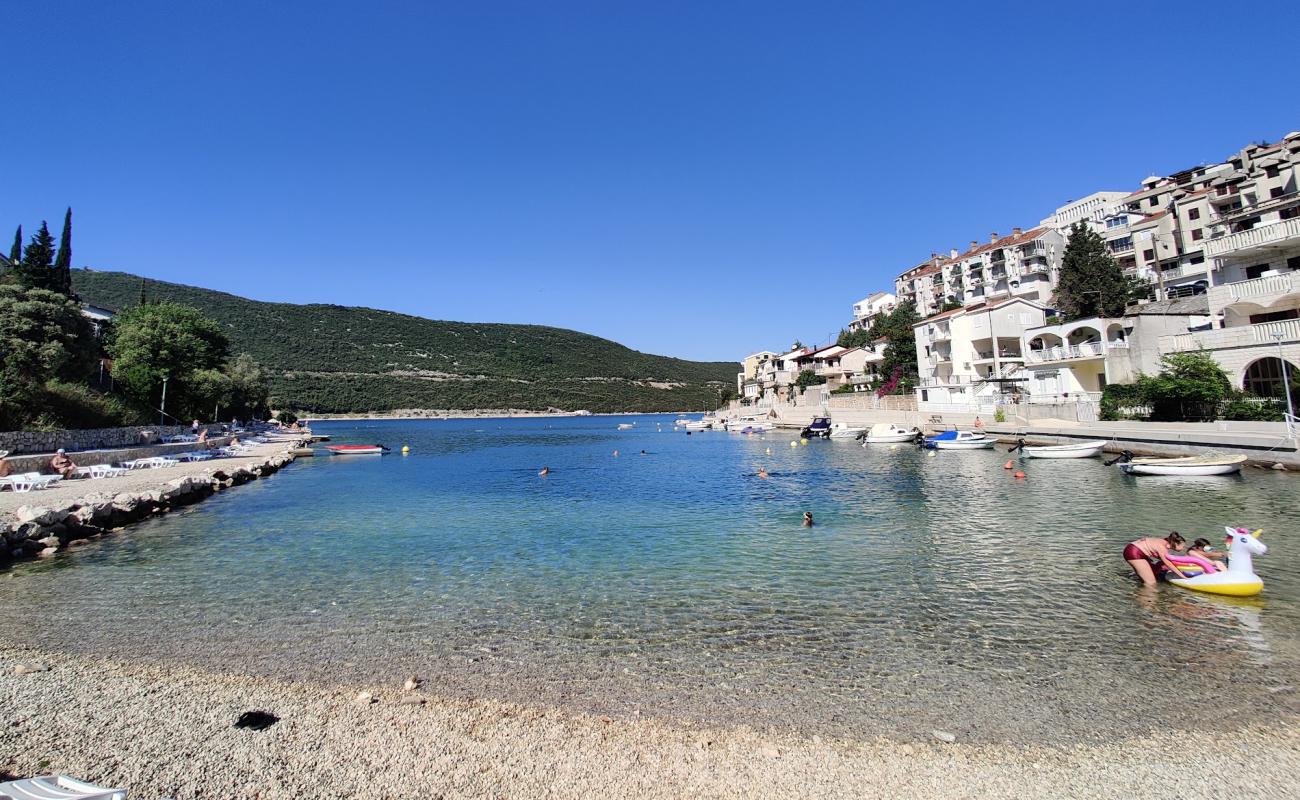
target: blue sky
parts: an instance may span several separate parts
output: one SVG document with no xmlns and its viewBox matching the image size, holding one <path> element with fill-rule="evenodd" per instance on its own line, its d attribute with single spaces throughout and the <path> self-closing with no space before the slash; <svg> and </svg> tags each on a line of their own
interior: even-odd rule
<svg viewBox="0 0 1300 800">
<path fill-rule="evenodd" d="M 1300 82 L 1294 79 L 1298 6 L 1278 3 L 1261 16 L 1230 12 L 1218 4 L 922 4 L 716 2 L 384 3 L 97 3 L 44 1 L 4 3 L 6 123 L 0 136 L 0 236 L 20 222 L 30 232 L 45 217 L 56 229 L 65 205 L 75 208 L 75 265 L 119 269 L 268 300 L 366 305 L 435 318 L 549 324 L 598 334 L 648 352 L 703 359 L 736 360 L 751 350 L 822 340 L 847 322 L 850 305 L 934 251 L 1036 223 L 1056 206 L 1098 189 L 1133 189 L 1142 177 L 1221 159 L 1252 140 L 1274 140 L 1300 127 Z"/>
</svg>

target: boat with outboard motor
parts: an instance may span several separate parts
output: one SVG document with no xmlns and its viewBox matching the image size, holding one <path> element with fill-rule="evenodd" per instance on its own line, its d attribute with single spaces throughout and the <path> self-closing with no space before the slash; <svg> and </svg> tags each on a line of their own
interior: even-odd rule
<svg viewBox="0 0 1300 800">
<path fill-rule="evenodd" d="M 725 426 L 726 431 L 734 433 L 759 433 L 769 431 L 774 429 L 775 425 L 770 421 L 751 416 L 748 416 L 726 421 Z"/>
<path fill-rule="evenodd" d="M 964 450 L 989 449 L 993 447 L 996 440 L 979 431 L 950 430 L 924 438 L 924 444 L 925 448 L 948 450 Z"/>
<path fill-rule="evenodd" d="M 830 417 L 814 417 L 811 423 L 801 430 L 801 437 L 809 439 L 814 438 L 829 438 L 832 430 L 832 426 Z"/>
<path fill-rule="evenodd" d="M 1245 455 L 1225 456 L 1207 455 L 1183 457 L 1146 457 L 1134 458 L 1130 451 L 1125 451 L 1117 460 L 1108 463 L 1117 463 L 1126 474 L 1136 475 L 1189 476 L 1217 476 L 1238 473 L 1248 459 Z"/>
<path fill-rule="evenodd" d="M 853 426 L 846 423 L 841 423 L 837 422 L 832 424 L 829 438 L 834 439 L 857 439 L 862 437 L 866 433 L 867 429 L 861 426 Z"/>
<path fill-rule="evenodd" d="M 1062 445 L 1034 446 L 1027 445 L 1023 436 L 1008 452 L 1020 451 L 1028 457 L 1058 459 L 1095 457 L 1100 454 L 1107 442 L 1103 440 L 1096 440 Z"/>
<path fill-rule="evenodd" d="M 892 423 L 876 423 L 862 437 L 864 444 L 879 443 L 898 443 L 912 441 L 922 436 L 921 430 L 915 427 L 909 428 L 904 428 Z"/>
</svg>

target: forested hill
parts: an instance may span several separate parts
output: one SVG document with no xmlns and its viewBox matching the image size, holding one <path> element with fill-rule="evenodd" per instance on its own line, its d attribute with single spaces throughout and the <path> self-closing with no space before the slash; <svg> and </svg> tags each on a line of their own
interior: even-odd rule
<svg viewBox="0 0 1300 800">
<path fill-rule="evenodd" d="M 532 325 L 438 321 L 368 308 L 262 302 L 200 288 L 148 280 L 145 289 L 148 302 L 169 300 L 198 308 L 226 329 L 233 353 L 247 352 L 271 372 L 272 406 L 317 413 L 354 413 L 411 409 L 496 409 L 624 411 L 665 411 L 713 407 L 719 391 L 733 387 L 739 364 L 727 362 L 695 362 L 641 353 L 605 339 L 570 330 Z M 121 311 L 139 303 L 142 281 L 138 275 L 75 269 L 74 288 L 85 303 Z"/>
</svg>

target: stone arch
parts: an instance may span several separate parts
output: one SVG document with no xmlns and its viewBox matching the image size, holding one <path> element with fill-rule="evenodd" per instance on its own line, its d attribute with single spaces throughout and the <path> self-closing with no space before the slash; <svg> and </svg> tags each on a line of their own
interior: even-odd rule
<svg viewBox="0 0 1300 800">
<path fill-rule="evenodd" d="M 1242 387 L 1247 393 L 1261 397 L 1283 398 L 1284 376 L 1283 366 L 1285 362 L 1285 372 L 1294 385 L 1297 373 L 1297 366 L 1289 361 L 1284 362 L 1276 356 L 1266 356 L 1253 361 L 1244 369 L 1242 377 Z"/>
<path fill-rule="evenodd" d="M 1122 323 L 1118 322 L 1113 322 L 1106 326 L 1106 339 L 1108 343 L 1125 342 L 1127 339 L 1127 335 Z"/>
</svg>

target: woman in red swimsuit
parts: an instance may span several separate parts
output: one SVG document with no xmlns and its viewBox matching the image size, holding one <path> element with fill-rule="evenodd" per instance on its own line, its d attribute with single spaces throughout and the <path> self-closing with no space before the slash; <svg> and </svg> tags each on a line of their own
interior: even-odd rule
<svg viewBox="0 0 1300 800">
<path fill-rule="evenodd" d="M 1149 537 L 1133 541 L 1126 546 L 1123 552 L 1123 557 L 1145 585 L 1154 585 L 1156 581 L 1155 567 L 1162 565 L 1165 569 L 1181 578 L 1186 577 L 1175 565 L 1168 560 L 1169 551 L 1182 549 L 1185 545 L 1185 539 L 1177 532 L 1172 532 L 1169 536 L 1163 538 Z"/>
</svg>

